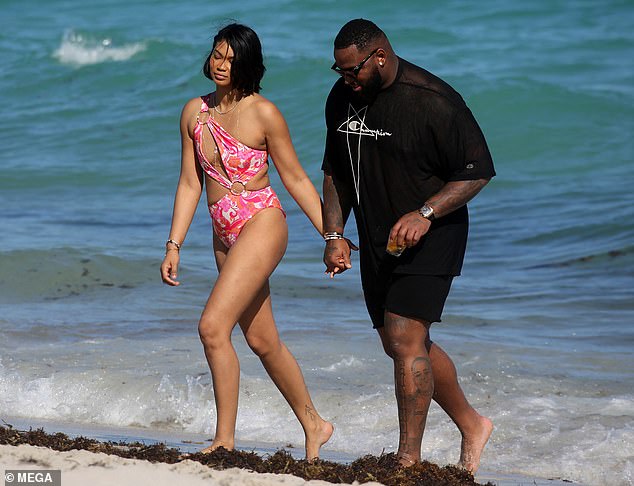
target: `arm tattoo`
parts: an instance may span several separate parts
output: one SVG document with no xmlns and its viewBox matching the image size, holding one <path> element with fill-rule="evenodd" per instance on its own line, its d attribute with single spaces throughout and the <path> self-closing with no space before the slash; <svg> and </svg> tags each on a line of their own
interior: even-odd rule
<svg viewBox="0 0 634 486">
<path fill-rule="evenodd" d="M 350 212 L 351 206 L 345 190 L 342 186 L 342 184 L 338 184 L 332 175 L 324 173 L 323 190 L 324 205 L 323 209 L 324 225 L 324 231 L 336 231 L 343 234 L 344 227 Z"/>
<path fill-rule="evenodd" d="M 448 182 L 433 196 L 426 201 L 433 209 L 437 217 L 444 216 L 465 205 L 488 183 L 489 179 L 477 179 L 479 180 L 456 181 Z"/>
</svg>

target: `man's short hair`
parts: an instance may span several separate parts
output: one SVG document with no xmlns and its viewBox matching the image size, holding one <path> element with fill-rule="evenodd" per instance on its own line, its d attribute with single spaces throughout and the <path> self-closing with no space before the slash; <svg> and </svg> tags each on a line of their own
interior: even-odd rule
<svg viewBox="0 0 634 486">
<path fill-rule="evenodd" d="M 384 32 L 375 24 L 368 20 L 360 18 L 349 21 L 341 28 L 334 41 L 334 45 L 335 49 L 342 49 L 354 45 L 359 50 L 363 50 L 368 46 L 378 39 L 385 36 Z"/>
</svg>

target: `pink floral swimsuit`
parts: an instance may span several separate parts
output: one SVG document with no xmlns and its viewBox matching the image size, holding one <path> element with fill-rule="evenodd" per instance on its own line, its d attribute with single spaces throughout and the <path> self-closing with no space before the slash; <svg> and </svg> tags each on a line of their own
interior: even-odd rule
<svg viewBox="0 0 634 486">
<path fill-rule="evenodd" d="M 197 158 L 204 172 L 211 178 L 230 191 L 216 202 L 208 206 L 214 230 L 219 239 L 228 247 L 232 246 L 237 239 L 244 225 L 257 213 L 266 208 L 278 208 L 285 215 L 278 197 L 270 185 L 262 189 L 256 190 L 247 190 L 246 185 L 268 162 L 268 154 L 266 150 L 258 150 L 247 146 L 236 139 L 218 124 L 210 115 L 208 103 L 209 95 L 202 98 L 202 103 L 196 126 L 194 130 L 194 139 Z M 220 155 L 224 167 L 229 179 L 215 168 L 203 153 L 202 144 L 203 131 L 206 125 L 212 135 Z"/>
</svg>

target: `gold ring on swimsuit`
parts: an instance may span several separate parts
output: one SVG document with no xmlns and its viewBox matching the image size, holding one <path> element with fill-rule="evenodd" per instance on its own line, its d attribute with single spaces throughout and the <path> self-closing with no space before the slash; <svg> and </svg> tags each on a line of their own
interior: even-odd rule
<svg viewBox="0 0 634 486">
<path fill-rule="evenodd" d="M 233 181 L 230 188 L 230 192 L 234 195 L 239 196 L 247 192 L 246 185 L 244 182 L 238 180 L 234 180 L 236 181 Z M 238 192 L 237 193 L 234 189 L 234 188 L 236 184 L 240 186 L 242 191 Z"/>
</svg>

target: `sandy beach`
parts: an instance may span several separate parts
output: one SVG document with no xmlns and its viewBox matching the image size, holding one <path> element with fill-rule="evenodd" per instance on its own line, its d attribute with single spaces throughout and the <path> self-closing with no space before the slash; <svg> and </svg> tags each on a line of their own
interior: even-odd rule
<svg viewBox="0 0 634 486">
<path fill-rule="evenodd" d="M 190 459 L 175 462 L 168 457 L 171 452 L 186 451 L 193 453 L 201 447 L 196 440 L 179 441 L 176 437 L 165 437 L 157 443 L 158 436 L 138 442 L 122 435 L 120 431 L 110 431 L 112 436 L 123 440 L 101 442 L 85 437 L 98 435 L 103 438 L 105 430 L 96 431 L 92 434 L 77 435 L 73 438 L 61 433 L 47 433 L 40 429 L 30 429 L 36 433 L 21 432 L 17 429 L 1 427 L 0 464 L 4 470 L 61 470 L 63 486 L 105 485 L 137 486 L 143 484 L 163 485 L 262 486 L 287 485 L 294 486 L 309 485 L 316 486 L 334 483 L 317 479 L 307 480 L 290 474 L 256 473 L 245 467 L 228 467 L 221 470 Z M 464 482 L 455 477 L 445 484 L 477 484 L 503 486 L 561 486 L 573 484 L 569 481 L 482 470 L 475 476 L 475 483 L 470 479 Z M 130 449 L 147 444 L 149 449 L 168 443 L 177 447 L 170 447 L 139 456 L 149 459 L 134 459 L 96 451 L 107 450 L 112 444 L 125 450 L 130 443 Z M 258 456 L 269 457 L 275 453 L 256 449 Z M 382 482 L 371 481 L 361 483 L 370 486 L 383 486 Z M 336 483 L 346 485 L 358 485 L 357 480 L 350 483 Z M 41 442 L 47 446 L 29 445 Z M 443 472 L 438 478 L 446 479 Z M 388 479 L 388 484 L 396 484 Z M 427 481 L 419 484 L 431 484 Z M 76 449 L 70 444 L 77 444 Z M 340 458 L 338 463 L 344 463 Z"/>
<path fill-rule="evenodd" d="M 216 279 L 210 214 L 202 197 L 182 251 L 178 289 L 162 284 L 159 274 L 181 163 L 180 115 L 187 101 L 216 89 L 201 69 L 217 30 L 231 20 L 251 26 L 261 40 L 266 68 L 261 93 L 282 112 L 302 167 L 321 194 L 326 140 L 325 105 L 338 74 L 332 70 L 334 39 L 343 23 L 360 16 L 376 22 L 386 33 L 399 56 L 445 80 L 460 94 L 483 132 L 499 174 L 469 203 L 470 225 L 463 273 L 454 281 L 440 322 L 433 325 L 431 337 L 453 360 L 465 395 L 476 410 L 496 424 L 474 481 L 502 486 L 634 486 L 634 325 L 634 198 L 631 187 L 634 86 L 629 59 L 634 58 L 634 1 L 573 2 L 425 2 L 406 0 L 391 5 L 375 2 L 299 2 L 256 0 L 195 5 L 171 0 L 79 2 L 52 0 L 34 5 L 1 0 L 3 71 L 0 81 L 0 198 L 3 228 L 0 252 L 0 425 L 115 443 L 164 444 L 183 453 L 196 453 L 209 445 L 218 421 L 212 377 L 198 331 L 200 316 Z M 270 182 L 284 208 L 289 231 L 286 253 L 270 279 L 271 302 L 280 337 L 296 359 L 317 412 L 336 427 L 320 458 L 346 468 L 360 459 L 395 454 L 400 437 L 393 364 L 373 326 L 364 301 L 359 252 L 353 253 L 351 269 L 333 279 L 324 273 L 324 243 L 284 185 L 270 158 Z M 41 462 L 29 463 L 29 453 L 1 447 L 0 468 L 18 464 L 31 469 L 58 464 L 66 483 L 97 484 L 135 484 L 138 467 L 146 483 L 164 475 L 171 484 L 196 484 L 199 470 L 213 486 L 232 467 L 257 471 L 226 482 L 260 481 L 260 474 L 293 474 L 302 481 L 335 479 L 280 467 L 255 468 L 238 461 L 216 467 L 201 459 L 191 467 L 153 455 L 123 456 L 106 448 L 56 447 L 46 442 L 0 442 L 0 446 L 43 446 Z M 282 449 L 300 462 L 305 435 L 297 418 L 238 328 L 231 338 L 240 363 L 236 444 L 240 452 L 254 453 L 264 461 Z M 435 401 L 429 407 L 421 455 L 435 466 L 455 465 L 460 459 L 461 432 Z M 342 476 L 343 484 L 371 479 L 389 486 L 390 476 Z M 354 217 L 349 217 L 343 234 L 359 244 Z M 377 143 L 369 131 L 361 143 Z"/>
<path fill-rule="evenodd" d="M 300 486 L 325 486 L 333 483 L 317 480 L 307 481 L 301 478 L 287 474 L 256 473 L 241 469 L 215 470 L 191 460 L 185 460 L 176 464 L 152 463 L 144 460 L 128 459 L 102 453 L 94 453 L 82 450 L 59 452 L 46 448 L 27 445 L 13 446 L 2 445 L 0 449 L 0 462 L 5 470 L 25 469 L 40 470 L 58 469 L 62 471 L 62 486 L 110 486 L 114 484 L 121 486 L 138 486 L 144 484 L 151 484 L 155 486 Z M 571 482 L 498 473 L 484 472 L 477 475 L 476 480 L 483 484 L 489 482 L 498 486 L 570 486 Z M 383 486 L 380 482 L 366 482 L 366 486 Z M 352 483 L 339 483 L 345 486 Z"/>
<path fill-rule="evenodd" d="M 219 471 L 190 460 L 185 460 L 176 464 L 164 464 L 132 459 L 127 459 L 110 455 L 79 450 L 59 452 L 45 448 L 26 445 L 18 446 L 0 446 L 0 461 L 5 469 L 28 469 L 39 470 L 58 469 L 62 471 L 62 485 L 67 486 L 84 486 L 88 484 L 95 486 L 138 486 L 144 484 L 151 484 L 155 486 L 232 486 L 236 485 L 249 486 L 272 486 L 276 485 L 295 486 L 309 485 L 314 486 L 324 486 L 332 483 L 317 480 L 307 481 L 291 475 L 255 473 L 237 468 Z M 370 486 L 379 486 L 381 483 L 364 483 Z"/>
</svg>

